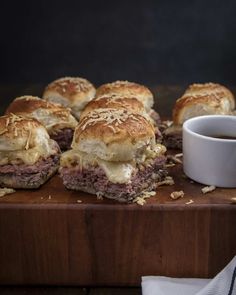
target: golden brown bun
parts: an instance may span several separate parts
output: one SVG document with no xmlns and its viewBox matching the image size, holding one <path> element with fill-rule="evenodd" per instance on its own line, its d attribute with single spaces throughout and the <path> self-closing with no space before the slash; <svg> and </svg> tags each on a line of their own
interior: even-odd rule
<svg viewBox="0 0 236 295">
<path fill-rule="evenodd" d="M 6 111 L 6 115 L 12 113 L 19 115 L 37 119 L 37 120 L 44 125 L 49 133 L 50 134 L 64 128 L 69 128 L 74 129 L 78 123 L 74 117 L 70 114 L 70 109 L 54 103 L 48 102 L 37 97 L 33 96 L 23 96 L 15 99 L 9 106 Z"/>
<path fill-rule="evenodd" d="M 45 128 L 41 123 L 34 119 L 19 116 L 12 114 L 0 117 L 0 151 L 8 151 L 27 150 L 34 147 L 38 145 L 45 144 L 50 140 L 49 136 Z"/>
<path fill-rule="evenodd" d="M 111 161 L 127 161 L 137 159 L 147 147 L 155 144 L 155 138 L 154 127 L 142 116 L 138 114 L 135 114 L 123 109 L 99 109 L 91 112 L 83 118 L 75 130 L 72 148 L 94 155 L 104 160 Z"/>
<path fill-rule="evenodd" d="M 229 90 L 223 86 L 218 84 L 210 83 L 206 83 L 204 84 L 196 84 L 190 85 L 188 89 L 185 92 L 183 96 L 176 101 L 173 111 L 173 120 L 175 125 L 181 125 L 188 119 L 197 116 L 206 115 L 223 114 L 231 114 L 235 106 L 235 102 L 233 94 Z"/>
<path fill-rule="evenodd" d="M 80 113 L 84 108 L 86 104 L 94 98 L 96 91 L 93 85 L 87 80 L 83 78 L 75 77 L 65 77 L 56 80 L 49 84 L 46 88 L 43 94 L 43 98 L 49 101 L 60 104 L 66 107 L 70 107 L 74 116 L 79 120 Z"/>
<path fill-rule="evenodd" d="M 147 111 L 149 111 L 152 107 L 154 103 L 153 95 L 150 90 L 146 87 L 142 85 L 133 82 L 123 81 L 114 81 L 116 82 L 109 83 L 102 85 L 97 89 L 96 96 L 97 97 L 101 96 L 105 94 L 116 94 L 121 95 L 125 97 L 129 96 L 134 97 L 140 101 L 144 106 Z"/>
<path fill-rule="evenodd" d="M 88 113 L 94 110 L 103 108 L 104 109 L 108 108 L 119 109 L 125 109 L 133 113 L 137 113 L 145 116 L 147 114 L 143 105 L 140 101 L 133 97 L 124 97 L 119 95 L 113 94 L 111 95 L 106 95 L 100 96 L 97 98 L 89 102 L 81 114 L 80 120 L 85 117 Z"/>
</svg>

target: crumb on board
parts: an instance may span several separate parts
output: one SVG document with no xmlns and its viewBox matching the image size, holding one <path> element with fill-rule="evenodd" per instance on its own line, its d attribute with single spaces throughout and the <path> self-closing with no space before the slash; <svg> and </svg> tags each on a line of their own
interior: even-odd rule
<svg viewBox="0 0 236 295">
<path fill-rule="evenodd" d="M 178 164 L 182 164 L 182 160 L 180 160 L 178 156 L 177 158 L 176 155 L 167 155 L 167 164 L 172 164 L 170 163 Z M 178 155 L 180 154 L 176 154 Z"/>
<path fill-rule="evenodd" d="M 78 200 L 80 199 L 76 200 L 77 203 L 82 203 L 82 200 Z"/>
<path fill-rule="evenodd" d="M 188 205 L 194 203 L 194 202 L 191 198 L 189 201 L 184 204 Z"/>
<path fill-rule="evenodd" d="M 41 200 L 45 198 L 41 197 Z"/>
<path fill-rule="evenodd" d="M 177 164 L 173 163 L 168 163 L 170 164 L 166 164 L 165 167 L 168 168 L 173 167 Z"/>
<path fill-rule="evenodd" d="M 167 127 L 169 127 L 173 125 L 173 121 L 169 120 L 164 120 L 166 121 L 162 121 L 162 124 Z"/>
<path fill-rule="evenodd" d="M 231 199 L 231 203 L 236 204 L 236 197 L 232 197 Z"/>
<path fill-rule="evenodd" d="M 182 191 L 175 191 L 170 194 L 170 197 L 174 200 L 176 200 L 180 198 L 183 198 L 184 194 L 185 193 L 181 190 Z"/>
<path fill-rule="evenodd" d="M 142 206 L 146 203 L 146 199 L 156 195 L 156 192 L 154 191 L 146 192 L 148 191 L 144 192 L 139 196 L 135 198 L 132 202 Z"/>
<path fill-rule="evenodd" d="M 52 199 L 51 195 L 49 195 L 48 198 L 50 201 Z"/>
<path fill-rule="evenodd" d="M 103 197 L 100 192 L 98 192 L 96 193 L 97 199 L 98 200 L 103 200 Z"/>
<path fill-rule="evenodd" d="M 164 185 L 174 185 L 175 183 L 172 177 L 170 176 L 166 176 L 164 180 L 157 183 L 157 187 Z"/>
<path fill-rule="evenodd" d="M 202 193 L 205 194 L 213 191 L 217 188 L 216 187 L 212 185 L 210 186 L 206 186 L 201 189 Z"/>
<path fill-rule="evenodd" d="M 0 197 L 2 197 L 8 194 L 11 194 L 17 191 L 13 190 L 15 189 L 9 188 L 1 188 L 0 191 Z"/>
</svg>

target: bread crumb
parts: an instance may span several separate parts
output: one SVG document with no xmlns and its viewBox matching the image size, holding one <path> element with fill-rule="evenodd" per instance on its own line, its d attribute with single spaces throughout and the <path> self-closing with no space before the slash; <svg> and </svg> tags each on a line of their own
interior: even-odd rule
<svg viewBox="0 0 236 295">
<path fill-rule="evenodd" d="M 136 197 L 133 201 L 133 202 L 138 204 L 139 205 L 143 206 L 146 202 L 146 200 L 144 198 L 140 197 Z"/>
<path fill-rule="evenodd" d="M 174 200 L 176 200 L 183 197 L 184 196 L 184 192 L 182 190 L 180 191 L 175 191 L 170 194 L 170 197 Z"/>
<path fill-rule="evenodd" d="M 175 156 L 176 158 L 183 157 L 183 153 L 177 153 L 179 154 L 175 154 Z"/>
<path fill-rule="evenodd" d="M 174 181 L 172 177 L 170 176 L 166 176 L 164 180 L 157 183 L 157 188 L 158 186 L 167 185 L 174 185 L 175 182 Z"/>
<path fill-rule="evenodd" d="M 173 125 L 173 121 L 167 120 L 166 121 L 162 121 L 162 124 L 167 127 L 169 127 Z"/>
<path fill-rule="evenodd" d="M 194 203 L 194 202 L 191 198 L 189 201 L 184 204 L 188 204 L 187 205 Z"/>
<path fill-rule="evenodd" d="M 96 195 L 98 200 L 103 200 L 103 195 L 102 197 L 101 192 L 97 192 Z"/>
<path fill-rule="evenodd" d="M 41 201 L 43 198 L 44 197 L 41 197 Z"/>
<path fill-rule="evenodd" d="M 1 188 L 0 191 L 0 197 L 2 197 L 8 194 L 11 194 L 17 191 L 13 190 L 15 189 L 9 188 Z"/>
<path fill-rule="evenodd" d="M 173 163 L 168 163 L 170 164 L 166 164 L 165 167 L 168 168 L 173 167 L 177 164 Z"/>
<path fill-rule="evenodd" d="M 182 164 L 182 160 L 181 160 L 177 157 L 173 155 L 167 155 L 167 161 L 171 163 L 180 164 Z"/>
<path fill-rule="evenodd" d="M 231 199 L 231 203 L 236 204 L 236 197 L 232 197 Z"/>
<path fill-rule="evenodd" d="M 149 191 L 151 192 L 146 191 L 142 193 L 143 194 L 135 198 L 132 202 L 142 206 L 146 203 L 146 199 L 151 197 L 152 196 L 156 195 L 156 192 L 154 191 Z"/>
<path fill-rule="evenodd" d="M 82 203 L 82 200 L 77 199 L 79 200 L 75 201 L 78 203 Z"/>
<path fill-rule="evenodd" d="M 48 197 L 48 198 L 50 201 L 52 197 L 51 196 L 50 194 Z"/>
<path fill-rule="evenodd" d="M 205 194 L 213 191 L 217 188 L 215 186 L 211 185 L 212 186 L 207 186 L 202 188 L 201 190 L 203 194 Z"/>
</svg>

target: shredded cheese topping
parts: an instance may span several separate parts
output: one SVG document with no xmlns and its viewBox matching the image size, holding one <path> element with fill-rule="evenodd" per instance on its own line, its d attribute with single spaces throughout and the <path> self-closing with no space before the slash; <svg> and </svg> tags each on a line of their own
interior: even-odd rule
<svg viewBox="0 0 236 295">
<path fill-rule="evenodd" d="M 87 80 L 83 78 L 75 77 L 65 77 L 58 79 L 48 85 L 47 89 L 54 88 L 59 91 L 61 90 L 63 93 L 76 91 L 81 92 L 86 92 L 93 88 L 93 85 Z"/>
<path fill-rule="evenodd" d="M 116 127 L 117 127 L 129 119 L 133 120 L 134 121 L 139 121 L 139 120 L 136 115 L 126 110 L 122 109 L 102 108 L 91 111 L 87 116 L 85 116 L 79 124 L 78 129 L 79 127 L 83 130 L 85 130 L 87 126 L 91 126 L 95 125 L 100 122 L 105 122 L 105 125 L 107 125 L 112 128 L 113 132 L 115 131 Z"/>
</svg>

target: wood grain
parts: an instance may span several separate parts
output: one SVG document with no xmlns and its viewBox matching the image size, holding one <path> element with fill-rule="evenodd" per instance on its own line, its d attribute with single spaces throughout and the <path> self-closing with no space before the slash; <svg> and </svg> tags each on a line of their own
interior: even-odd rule
<svg viewBox="0 0 236 295">
<path fill-rule="evenodd" d="M 201 194 L 201 185 L 191 182 L 183 176 L 181 165 L 177 165 L 169 171 L 177 183 L 173 186 L 160 187 L 155 196 L 147 200 L 147 204 L 140 206 L 136 204 L 121 204 L 108 200 L 99 200 L 94 196 L 85 193 L 68 191 L 64 188 L 58 176 L 53 177 L 42 189 L 30 192 L 22 190 L 0 199 L 0 234 L 1 238 L 0 249 L 0 284 L 20 284 L 85 285 L 135 286 L 140 285 L 141 275 L 161 275 L 181 277 L 210 277 L 216 274 L 236 253 L 236 206 L 230 202 L 235 193 L 236 189 L 217 189 L 213 192 L 205 195 Z M 186 192 L 184 198 L 174 201 L 169 197 L 172 191 L 181 189 Z M 186 205 L 190 198 L 194 203 Z M 76 203 L 79 198 L 83 203 Z"/>
<path fill-rule="evenodd" d="M 109 200 L 99 200 L 94 196 L 85 193 L 69 191 L 64 188 L 59 177 L 55 176 L 40 189 L 30 191 L 20 190 L 13 194 L 0 198 L 0 284 L 21 285 L 60 285 L 83 286 L 140 286 L 142 275 L 162 275 L 178 277 L 212 277 L 226 265 L 236 253 L 236 206 L 232 201 L 232 197 L 236 197 L 236 189 L 217 189 L 213 192 L 205 195 L 201 193 L 202 185 L 195 183 L 184 177 L 181 165 L 177 165 L 168 171 L 175 178 L 175 185 L 162 187 L 157 190 L 156 196 L 150 198 L 143 207 L 136 204 L 122 204 Z M 168 88 L 164 91 L 164 87 L 160 95 L 159 107 L 163 104 L 162 114 L 168 113 L 170 106 L 170 100 L 167 94 L 177 95 L 177 90 Z M 170 193 L 177 190 L 184 190 L 185 194 L 183 198 L 173 201 L 170 197 Z M 189 200 L 193 200 L 193 204 L 186 204 Z M 77 200 L 83 201 L 78 204 Z"/>
<path fill-rule="evenodd" d="M 0 287 L 0 294 L 3 295 L 53 295 L 88 295 L 90 291 L 84 288 L 66 287 Z M 94 295 L 96 294 L 95 292 Z"/>
<path fill-rule="evenodd" d="M 89 295 L 121 295 L 119 294 L 126 295 L 142 295 L 141 288 L 92 288 L 89 293 Z"/>
</svg>

